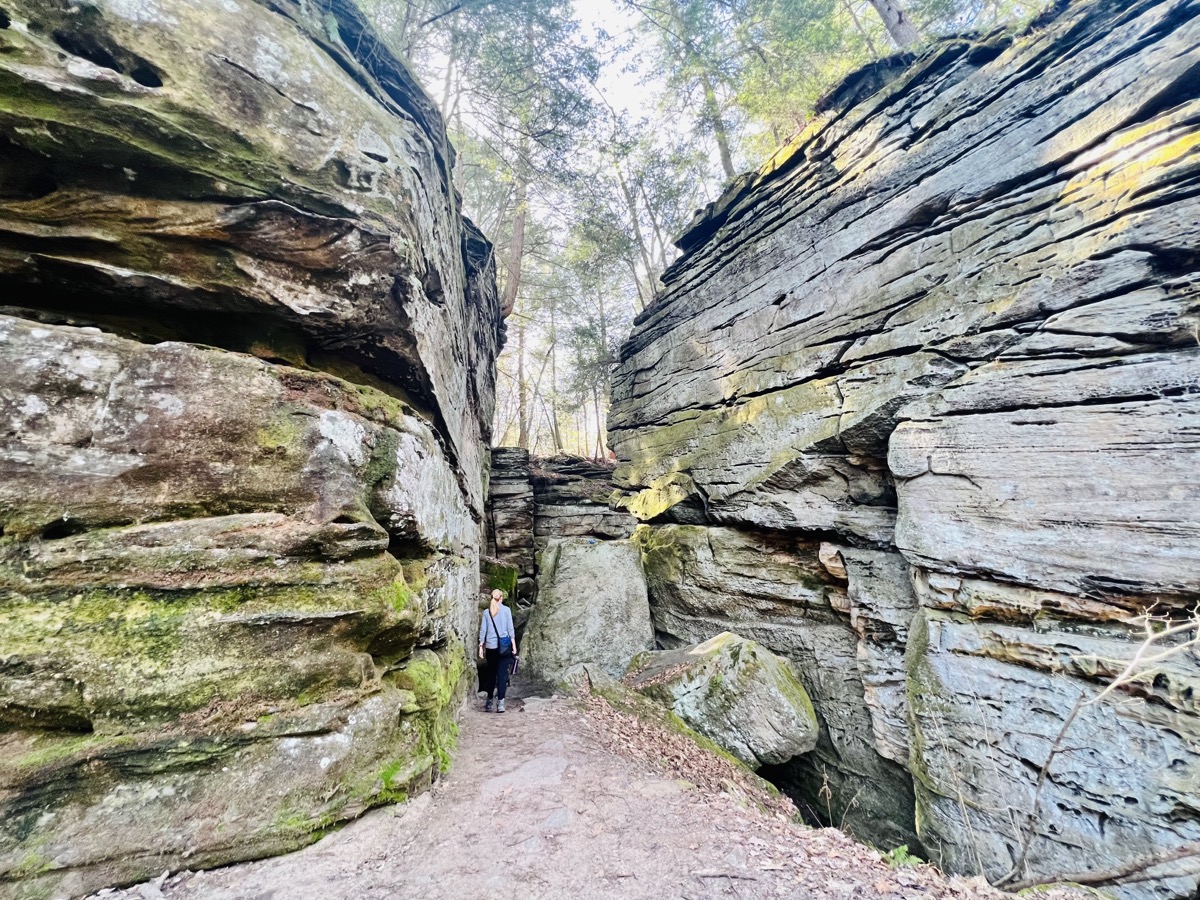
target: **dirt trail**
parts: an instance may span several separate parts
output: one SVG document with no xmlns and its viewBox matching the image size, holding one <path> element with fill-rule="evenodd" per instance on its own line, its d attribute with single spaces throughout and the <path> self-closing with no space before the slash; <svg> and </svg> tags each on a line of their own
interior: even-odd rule
<svg viewBox="0 0 1200 900">
<path fill-rule="evenodd" d="M 874 852 L 833 830 L 811 830 L 749 807 L 727 794 L 699 789 L 652 763 L 611 752 L 610 722 L 566 698 L 530 698 L 502 715 L 483 713 L 475 703 L 463 711 L 460 746 L 451 771 L 427 793 L 404 805 L 378 809 L 310 847 L 287 856 L 201 873 L 187 873 L 122 891 L 102 892 L 104 897 L 187 900 L 327 900 L 386 898 L 519 898 L 689 898 L 823 897 L 827 898 L 1003 897 L 977 882 L 948 882 L 930 868 L 889 869 Z"/>
</svg>

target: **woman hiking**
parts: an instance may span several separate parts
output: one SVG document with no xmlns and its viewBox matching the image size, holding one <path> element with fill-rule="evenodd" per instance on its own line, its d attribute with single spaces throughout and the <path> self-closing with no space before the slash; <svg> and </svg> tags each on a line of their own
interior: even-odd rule
<svg viewBox="0 0 1200 900">
<path fill-rule="evenodd" d="M 511 611 L 504 603 L 504 593 L 497 588 L 492 591 L 489 607 L 482 614 L 479 634 L 479 657 L 486 662 L 481 687 L 488 692 L 484 712 L 491 712 L 493 707 L 493 692 L 497 695 L 496 713 L 505 713 L 505 698 L 514 659 L 518 652 Z"/>
</svg>

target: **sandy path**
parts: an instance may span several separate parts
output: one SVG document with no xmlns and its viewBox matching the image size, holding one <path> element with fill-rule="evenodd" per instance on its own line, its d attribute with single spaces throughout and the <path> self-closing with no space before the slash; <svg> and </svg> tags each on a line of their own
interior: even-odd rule
<svg viewBox="0 0 1200 900">
<path fill-rule="evenodd" d="M 832 830 L 814 831 L 745 807 L 728 795 L 700 790 L 648 762 L 624 758 L 605 750 L 595 722 L 573 700 L 532 698 L 503 715 L 485 714 L 474 703 L 463 712 L 460 746 L 451 772 L 427 793 L 406 804 L 379 809 L 308 848 L 286 856 L 209 872 L 178 875 L 164 882 L 104 894 L 110 898 L 170 898 L 176 900 L 326 900 L 386 898 L 515 898 L 616 898 L 905 897 L 995 897 L 993 891 L 960 881 L 953 887 L 929 868 L 889 870 L 873 852 Z"/>
</svg>

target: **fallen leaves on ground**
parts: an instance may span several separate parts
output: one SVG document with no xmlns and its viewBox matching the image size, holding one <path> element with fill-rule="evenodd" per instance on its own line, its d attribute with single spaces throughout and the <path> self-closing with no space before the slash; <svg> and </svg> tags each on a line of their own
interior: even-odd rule
<svg viewBox="0 0 1200 900">
<path fill-rule="evenodd" d="M 801 896 L 834 900 L 855 898 L 955 900 L 1011 900 L 1012 896 L 993 887 L 982 877 L 947 876 L 929 864 L 891 868 L 879 852 L 834 828 L 811 829 L 800 824 L 796 808 L 789 798 L 773 793 L 763 782 L 740 766 L 648 716 L 616 708 L 605 697 L 583 686 L 578 697 L 599 742 L 610 752 L 651 765 L 697 787 L 695 802 L 711 807 L 714 815 L 720 816 L 731 844 L 740 847 L 749 864 L 743 868 L 719 867 L 713 871 L 698 870 L 690 874 L 701 880 L 737 882 L 741 896 Z M 1040 900 L 1081 900 L 1088 895 L 1070 887 L 1057 887 L 1039 893 Z"/>
<path fill-rule="evenodd" d="M 610 752 L 618 752 L 625 757 L 647 761 L 665 767 L 674 777 L 686 780 L 711 792 L 725 792 L 745 799 L 765 810 L 789 820 L 795 818 L 798 812 L 790 799 L 774 791 L 764 782 L 736 763 L 702 747 L 686 734 L 672 730 L 646 717 L 617 709 L 603 696 L 585 688 L 581 688 L 580 699 L 595 724 L 599 724 L 598 737 Z"/>
</svg>

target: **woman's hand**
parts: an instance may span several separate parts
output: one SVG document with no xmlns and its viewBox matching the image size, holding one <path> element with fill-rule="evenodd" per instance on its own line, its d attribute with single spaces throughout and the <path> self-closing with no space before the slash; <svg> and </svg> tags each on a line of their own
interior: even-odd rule
<svg viewBox="0 0 1200 900">
<path fill-rule="evenodd" d="M 484 644 L 480 642 L 478 652 L 480 659 L 485 659 L 485 653 Z"/>
</svg>

